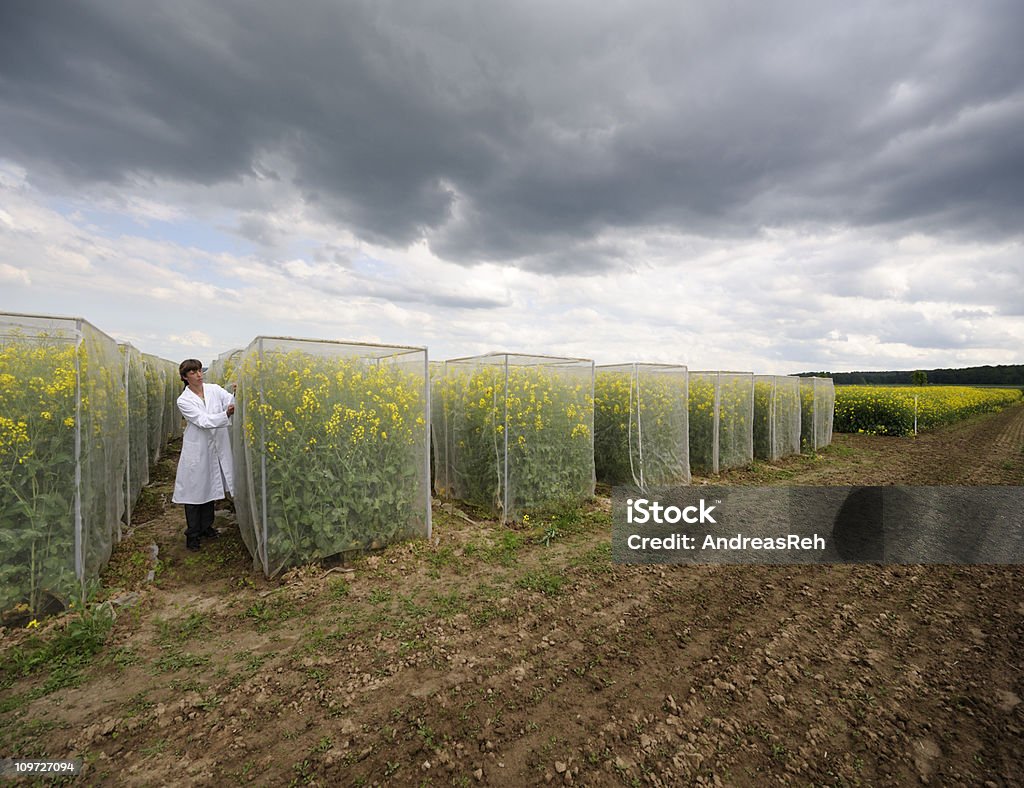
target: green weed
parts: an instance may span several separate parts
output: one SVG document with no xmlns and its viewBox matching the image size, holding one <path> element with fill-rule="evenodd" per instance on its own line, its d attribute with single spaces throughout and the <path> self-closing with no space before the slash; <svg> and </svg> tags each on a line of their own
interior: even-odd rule
<svg viewBox="0 0 1024 788">
<path fill-rule="evenodd" d="M 209 657 L 182 652 L 173 652 L 163 656 L 156 661 L 151 672 L 155 674 L 159 672 L 172 672 L 188 668 L 203 667 L 209 665 L 211 661 Z"/>
<path fill-rule="evenodd" d="M 111 659 L 118 667 L 122 669 L 139 663 L 140 659 L 139 655 L 130 646 L 121 646 L 114 650 L 111 655 Z"/>
<path fill-rule="evenodd" d="M 195 612 L 183 619 L 172 621 L 160 620 L 156 621 L 159 634 L 158 642 L 166 644 L 177 642 L 183 643 L 199 635 L 211 631 L 204 613 Z"/>
<path fill-rule="evenodd" d="M 484 559 L 490 563 L 496 563 L 508 566 L 513 563 L 518 552 L 524 544 L 524 538 L 519 532 L 508 530 L 502 530 L 497 542 L 489 546 L 483 553 Z"/>
<path fill-rule="evenodd" d="M 344 579 L 336 578 L 331 581 L 329 588 L 329 595 L 334 599 L 343 599 L 349 595 L 350 589 L 349 585 Z"/>
<path fill-rule="evenodd" d="M 559 571 L 533 570 L 528 572 L 516 580 L 516 586 L 522 589 L 533 591 L 549 596 L 556 596 L 560 594 L 566 581 L 565 575 Z"/>
<path fill-rule="evenodd" d="M 25 645 L 11 649 L 0 662 L 0 688 L 10 687 L 17 678 L 47 672 L 47 676 L 42 687 L 32 691 L 31 696 L 38 697 L 66 687 L 76 686 L 82 679 L 81 673 L 102 649 L 113 625 L 113 613 L 108 605 L 101 605 L 71 617 L 63 629 L 47 639 L 32 638 Z"/>
</svg>

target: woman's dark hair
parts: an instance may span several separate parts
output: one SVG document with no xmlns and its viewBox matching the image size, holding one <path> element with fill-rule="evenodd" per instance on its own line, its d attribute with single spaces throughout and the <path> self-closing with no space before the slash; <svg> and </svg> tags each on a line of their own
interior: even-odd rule
<svg viewBox="0 0 1024 788">
<path fill-rule="evenodd" d="M 203 367 L 202 362 L 196 359 L 185 359 L 179 366 L 179 374 L 182 381 L 187 384 L 187 372 L 202 370 Z"/>
</svg>

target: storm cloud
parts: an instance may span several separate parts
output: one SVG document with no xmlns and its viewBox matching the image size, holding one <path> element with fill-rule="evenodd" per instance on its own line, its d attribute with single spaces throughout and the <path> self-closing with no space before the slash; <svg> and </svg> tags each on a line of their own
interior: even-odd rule
<svg viewBox="0 0 1024 788">
<path fill-rule="evenodd" d="M 1024 7 L 1014 2 L 700 4 L 671 2 L 469 4 L 455 2 L 141 3 L 107 0 L 89 3 L 5 3 L 0 11 L 0 155 L 25 166 L 34 185 L 55 189 L 120 187 L 142 195 L 154 181 L 171 181 L 198 190 L 260 177 L 299 197 L 306 210 L 368 242 L 397 247 L 425 241 L 435 255 L 463 266 L 493 260 L 553 274 L 596 274 L 633 264 L 616 239 L 663 232 L 716 239 L 747 238 L 774 227 L 837 226 L 868 228 L 897 237 L 916 232 L 982 242 L 1020 239 L 1024 200 Z M 266 228 L 252 216 L 239 229 L 260 243 Z"/>
</svg>

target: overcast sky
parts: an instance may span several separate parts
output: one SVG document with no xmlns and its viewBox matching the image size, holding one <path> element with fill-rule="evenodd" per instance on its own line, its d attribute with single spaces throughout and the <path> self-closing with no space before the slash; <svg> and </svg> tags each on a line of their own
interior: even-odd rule
<svg viewBox="0 0 1024 788">
<path fill-rule="evenodd" d="M 423 345 L 438 359 L 497 350 L 587 357 L 605 363 L 639 360 L 761 372 L 949 367 L 1024 362 L 1024 5 L 1019 2 L 642 2 L 346 2 L 326 0 L 141 3 L 135 0 L 9 1 L 0 4 L 0 311 L 77 315 L 152 354 L 208 360 L 261 334 Z"/>
</svg>

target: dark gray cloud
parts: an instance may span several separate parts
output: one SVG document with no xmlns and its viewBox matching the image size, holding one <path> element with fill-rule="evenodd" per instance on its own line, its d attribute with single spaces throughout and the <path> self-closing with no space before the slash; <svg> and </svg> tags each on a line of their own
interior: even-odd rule
<svg viewBox="0 0 1024 788">
<path fill-rule="evenodd" d="M 747 236 L 765 227 L 822 223 L 951 234 L 960 239 L 1020 238 L 1024 199 L 1024 5 L 1008 0 L 964 4 L 951 2 L 828 4 L 613 3 L 497 4 L 374 2 L 181 2 L 161 4 L 101 0 L 89 3 L 5 2 L 0 9 L 0 154 L 22 164 L 40 185 L 143 184 L 151 177 L 204 185 L 244 180 L 286 156 L 294 184 L 310 209 L 371 241 L 400 245 L 425 237 L 437 253 L 461 264 L 500 259 L 551 272 L 607 270 L 622 263 L 615 249 L 595 240 L 601 233 L 664 230 L 720 237 Z M 239 226 L 249 237 L 260 239 L 266 224 L 248 215 Z"/>
</svg>

